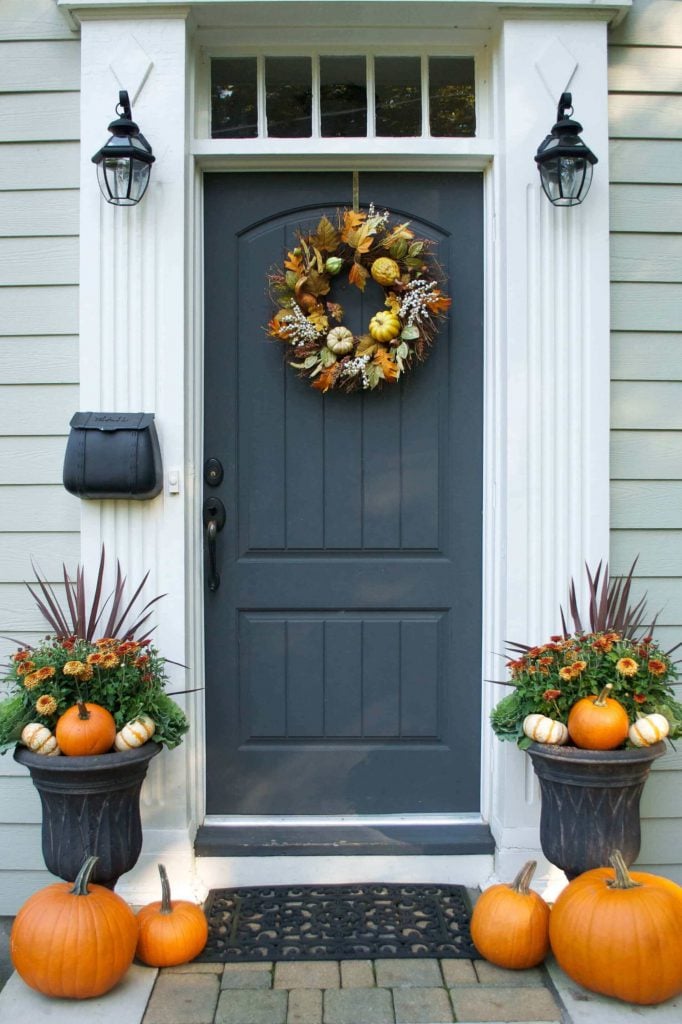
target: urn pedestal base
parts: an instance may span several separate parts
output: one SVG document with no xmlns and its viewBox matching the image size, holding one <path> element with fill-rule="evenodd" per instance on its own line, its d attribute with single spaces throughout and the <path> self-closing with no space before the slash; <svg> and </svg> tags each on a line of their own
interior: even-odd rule
<svg viewBox="0 0 682 1024">
<path fill-rule="evenodd" d="M 15 748 L 14 759 L 28 769 L 42 802 L 42 850 L 47 870 L 67 881 L 74 881 L 87 855 L 94 854 L 99 858 L 91 877 L 92 881 L 113 889 L 119 877 L 136 865 L 142 846 L 142 832 L 139 804 L 140 791 L 150 760 L 161 751 L 161 744 L 151 741 L 131 751 L 83 757 L 51 757 L 35 754 L 22 747 Z"/>
<path fill-rule="evenodd" d="M 639 853 L 641 840 L 639 807 L 641 794 L 653 761 L 665 753 L 667 745 L 661 742 L 650 747 L 609 751 L 584 750 L 573 747 L 532 743 L 528 749 L 541 789 L 540 841 L 543 852 L 549 861 L 563 870 L 570 880 L 587 870 L 608 865 L 610 855 L 614 849 L 620 850 L 627 865 L 633 864 Z"/>
</svg>

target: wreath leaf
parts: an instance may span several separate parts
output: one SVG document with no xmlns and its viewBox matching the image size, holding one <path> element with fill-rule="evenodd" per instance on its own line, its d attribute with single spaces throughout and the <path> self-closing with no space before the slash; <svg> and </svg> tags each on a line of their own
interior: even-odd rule
<svg viewBox="0 0 682 1024">
<path fill-rule="evenodd" d="M 311 241 L 314 246 L 322 252 L 332 252 L 336 250 L 341 240 L 340 235 L 338 231 L 327 217 L 323 216 L 318 225 L 315 234 L 311 236 Z"/>
<path fill-rule="evenodd" d="M 303 264 L 302 257 L 291 252 L 287 252 L 287 258 L 284 263 L 284 268 L 298 274 L 303 270 Z"/>
<path fill-rule="evenodd" d="M 369 274 L 365 267 L 361 264 L 355 261 L 354 261 L 349 272 L 348 280 L 352 284 L 356 286 L 359 290 L 364 291 Z"/>
<path fill-rule="evenodd" d="M 328 391 L 334 382 L 336 375 L 334 367 L 330 367 L 321 371 L 312 385 L 312 387 L 325 393 Z"/>
<path fill-rule="evenodd" d="M 391 357 L 388 351 L 383 346 L 379 345 L 374 356 L 374 363 L 380 367 L 383 373 L 384 379 L 390 382 L 396 382 L 400 375 L 400 369 Z"/>
</svg>

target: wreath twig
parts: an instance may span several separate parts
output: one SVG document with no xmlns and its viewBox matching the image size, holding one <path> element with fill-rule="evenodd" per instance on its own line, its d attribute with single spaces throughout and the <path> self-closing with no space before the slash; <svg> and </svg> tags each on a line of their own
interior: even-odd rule
<svg viewBox="0 0 682 1024">
<path fill-rule="evenodd" d="M 416 238 L 407 221 L 392 226 L 389 212 L 377 213 L 371 204 L 367 212 L 345 209 L 337 211 L 336 226 L 324 215 L 313 232 L 297 234 L 298 244 L 288 252 L 282 268 L 277 268 L 268 275 L 271 296 L 278 309 L 266 327 L 269 335 L 286 344 L 285 360 L 319 391 L 373 389 L 386 383 L 395 384 L 404 372 L 425 359 L 438 331 L 438 321 L 444 317 L 453 301 L 442 292 L 437 279 L 437 268 L 429 240 Z M 348 281 L 363 292 L 370 277 L 385 289 L 384 307 L 369 320 L 368 333 L 356 336 L 343 323 L 343 308 L 329 299 L 333 278 L 347 272 Z"/>
</svg>

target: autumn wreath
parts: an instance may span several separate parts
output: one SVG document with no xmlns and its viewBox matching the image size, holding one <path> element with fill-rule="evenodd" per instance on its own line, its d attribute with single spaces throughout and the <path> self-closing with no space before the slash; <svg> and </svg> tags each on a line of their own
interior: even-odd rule
<svg viewBox="0 0 682 1024">
<path fill-rule="evenodd" d="M 346 209 L 337 211 L 337 226 L 324 215 L 313 232 L 297 234 L 298 244 L 288 253 L 282 269 L 277 268 L 269 274 L 270 295 L 279 308 L 267 326 L 268 334 L 286 344 L 285 360 L 320 391 L 374 389 L 385 383 L 396 383 L 405 371 L 425 359 L 437 332 L 438 323 L 452 303 L 439 286 L 430 241 L 414 237 L 408 222 L 392 225 L 389 212 L 377 213 L 371 205 L 367 212 Z M 347 272 L 349 283 L 364 291 L 369 276 L 385 290 L 384 308 L 376 312 L 369 321 L 368 333 L 356 336 L 343 323 L 343 308 L 337 303 L 327 300 L 334 277 Z"/>
</svg>

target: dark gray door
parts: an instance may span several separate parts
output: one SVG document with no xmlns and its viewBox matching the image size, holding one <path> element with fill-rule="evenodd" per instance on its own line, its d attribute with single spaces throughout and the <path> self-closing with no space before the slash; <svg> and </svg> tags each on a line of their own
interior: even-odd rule
<svg viewBox="0 0 682 1024">
<path fill-rule="evenodd" d="M 282 261 L 298 227 L 311 228 L 323 214 L 352 205 L 352 174 L 207 174 L 205 194 L 205 457 L 219 459 L 225 470 L 223 482 L 204 491 L 223 500 L 228 518 L 216 541 L 220 588 L 206 594 L 207 814 L 314 814 L 478 811 L 480 776 L 482 432 L 482 179 L 480 174 L 360 174 L 360 200 L 410 220 L 417 236 L 435 240 L 454 306 L 428 361 L 396 386 L 368 394 L 319 394 L 284 365 L 280 346 L 263 329 L 271 314 L 265 275 Z M 339 282 L 335 297 L 343 304 L 348 325 L 361 334 L 372 313 L 383 306 L 383 292 L 371 282 L 364 296 Z"/>
</svg>

